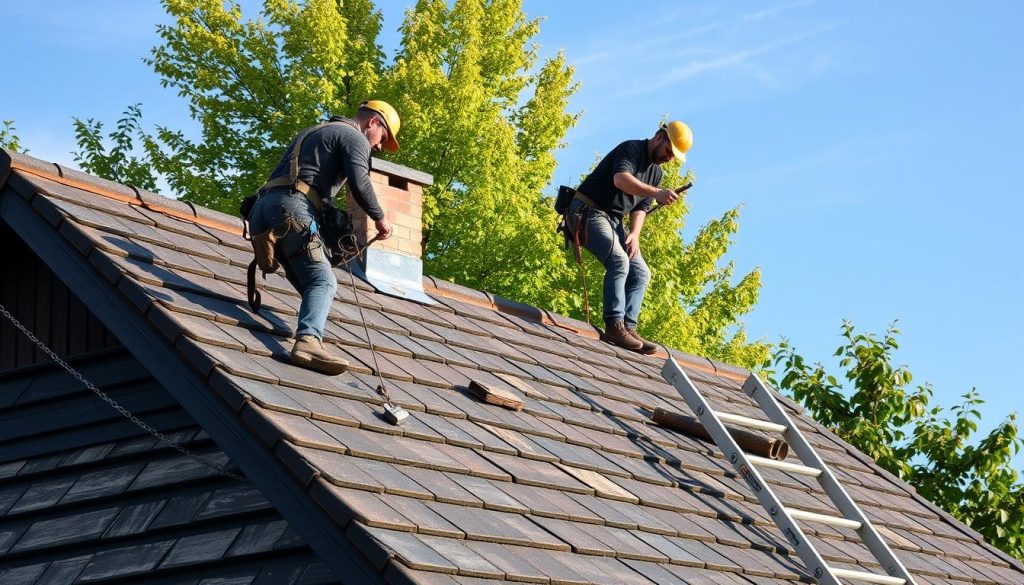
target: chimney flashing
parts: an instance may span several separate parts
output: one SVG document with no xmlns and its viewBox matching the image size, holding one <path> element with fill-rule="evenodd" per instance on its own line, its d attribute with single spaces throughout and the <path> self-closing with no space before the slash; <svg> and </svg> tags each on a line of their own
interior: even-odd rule
<svg viewBox="0 0 1024 585">
<path fill-rule="evenodd" d="M 389 239 L 377 242 L 366 251 L 361 267 L 365 280 L 381 293 L 426 304 L 436 303 L 423 291 L 422 228 L 423 187 L 433 184 L 433 177 L 429 174 L 394 163 L 374 158 L 371 162 L 370 178 L 379 202 L 392 226 L 392 234 Z M 375 236 L 374 222 L 356 204 L 348 192 L 348 207 L 357 239 L 361 242 L 367 242 Z"/>
</svg>

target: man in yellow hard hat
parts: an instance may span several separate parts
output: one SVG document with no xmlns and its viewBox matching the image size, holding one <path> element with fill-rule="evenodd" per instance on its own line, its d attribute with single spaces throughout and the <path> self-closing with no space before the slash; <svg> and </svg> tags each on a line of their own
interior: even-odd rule
<svg viewBox="0 0 1024 585">
<path fill-rule="evenodd" d="M 580 244 L 588 249 L 606 268 L 603 286 L 603 314 L 606 327 L 603 340 L 631 351 L 649 354 L 657 351 L 656 345 L 643 339 L 636 332 L 639 314 L 651 273 L 641 254 L 639 245 L 640 235 L 647 214 L 655 201 L 661 205 L 671 204 L 681 196 L 674 191 L 660 188 L 663 173 L 660 165 L 675 159 L 685 161 L 685 153 L 692 145 L 692 132 L 684 122 L 674 121 L 661 126 L 651 139 L 623 141 L 604 157 L 579 187 L 566 215 L 568 228 L 577 234 Z M 629 232 L 625 232 L 624 219 L 629 216 Z"/>
<path fill-rule="evenodd" d="M 336 282 L 322 233 L 335 226 L 330 225 L 333 208 L 332 201 L 346 183 L 356 202 L 375 223 L 379 239 L 387 239 L 392 234 L 392 226 L 379 204 L 369 176 L 371 152 L 380 150 L 397 151 L 400 120 L 397 111 L 385 101 L 373 100 L 361 103 L 353 119 L 335 115 L 321 124 L 302 130 L 291 143 L 247 215 L 254 242 L 269 235 L 274 259 L 282 266 L 289 281 L 302 296 L 295 341 L 291 354 L 291 363 L 329 374 L 340 374 L 348 368 L 348 362 L 327 350 L 322 343 L 323 332 L 336 288 Z"/>
</svg>

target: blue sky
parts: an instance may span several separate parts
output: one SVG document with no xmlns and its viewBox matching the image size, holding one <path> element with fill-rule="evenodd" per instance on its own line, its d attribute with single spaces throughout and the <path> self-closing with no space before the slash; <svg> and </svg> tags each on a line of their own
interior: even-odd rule
<svg viewBox="0 0 1024 585">
<path fill-rule="evenodd" d="M 760 303 L 746 321 L 751 336 L 775 341 L 785 334 L 807 358 L 831 363 L 842 319 L 851 319 L 860 330 L 880 332 L 897 317 L 903 333 L 898 360 L 936 388 L 936 404 L 951 406 L 974 385 L 985 399 L 982 427 L 985 431 L 1013 410 L 1024 415 L 1024 243 L 1021 238 L 1024 209 L 1024 4 L 1017 2 L 852 2 L 796 0 L 775 2 L 644 2 L 644 12 L 624 13 L 622 2 L 524 2 L 528 15 L 545 17 L 537 41 L 544 56 L 563 49 L 581 84 L 570 109 L 585 113 L 560 153 L 555 183 L 570 183 L 620 140 L 649 136 L 663 115 L 686 120 L 696 136 L 689 160 L 699 179 L 690 196 L 690 224 L 684 234 L 739 203 L 742 207 L 741 227 L 730 253 L 740 275 L 759 265 L 764 281 Z M 128 104 L 142 102 L 145 123 L 190 129 L 186 105 L 140 61 L 158 41 L 153 27 L 167 19 L 157 3 L 107 0 L 35 3 L 0 0 L 5 22 L 6 81 L 0 100 L 0 119 L 14 119 L 22 142 L 36 157 L 73 164 L 72 116 L 93 117 L 112 125 Z M 386 18 L 381 41 L 388 55 L 393 54 L 406 0 L 377 1 Z M 258 3 L 244 2 L 249 15 Z"/>
</svg>

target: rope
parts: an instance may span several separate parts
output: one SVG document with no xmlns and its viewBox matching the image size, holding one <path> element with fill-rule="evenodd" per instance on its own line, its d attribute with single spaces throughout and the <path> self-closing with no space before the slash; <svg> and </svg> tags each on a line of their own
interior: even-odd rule
<svg viewBox="0 0 1024 585">
<path fill-rule="evenodd" d="M 585 264 L 581 250 L 580 235 L 581 225 L 588 220 L 586 210 L 577 222 L 573 234 L 574 251 L 582 282 L 583 296 L 586 323 L 590 323 L 589 289 L 587 285 L 586 276 Z"/>
<path fill-rule="evenodd" d="M 386 402 L 389 407 L 395 408 L 395 404 L 391 398 L 379 366 L 376 352 L 370 336 L 359 297 L 358 290 L 356 286 L 352 269 L 349 267 L 349 274 L 351 287 L 357 306 L 361 322 L 374 363 L 374 369 L 379 381 L 376 391 Z M 352 255 L 347 258 L 345 262 L 347 264 L 356 259 L 361 260 L 363 252 L 372 244 L 381 238 L 379 232 L 374 238 L 367 242 L 365 246 L 360 247 L 354 234 L 348 234 L 344 238 L 351 238 L 352 246 L 355 251 Z"/>
<path fill-rule="evenodd" d="M 224 466 L 213 464 L 200 457 L 177 442 L 169 440 L 161 432 L 150 426 L 94 385 L 40 340 L 8 311 L 1 303 L 0 312 L 8 319 L 42 351 L 65 370 L 120 414 L 138 427 L 164 444 L 168 445 L 184 456 L 197 462 L 210 469 L 219 475 L 238 481 L 246 481 L 244 477 L 227 470 Z"/>
</svg>

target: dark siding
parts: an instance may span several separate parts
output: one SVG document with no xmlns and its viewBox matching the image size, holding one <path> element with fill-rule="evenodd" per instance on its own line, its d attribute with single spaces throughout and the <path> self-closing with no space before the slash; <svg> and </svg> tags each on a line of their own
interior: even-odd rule
<svg viewBox="0 0 1024 585">
<path fill-rule="evenodd" d="M 50 583 L 208 583 L 306 585 L 335 582 L 319 559 L 252 484 L 224 477 L 156 441 L 55 365 L 37 365 L 0 374 L 0 583 L 7 585 L 40 585 Z M 141 419 L 208 460 L 222 465 L 230 461 L 172 398 L 125 349 L 112 349 L 71 360 L 76 370 Z"/>
<path fill-rule="evenodd" d="M 0 303 L 14 314 L 16 318 L 61 357 L 72 357 L 119 346 L 118 342 L 102 324 L 4 223 L 0 220 L 0 253 L 5 263 L 0 288 Z M 14 328 L 6 318 L 0 317 L 0 372 L 15 368 L 49 362 L 45 354 Z"/>
</svg>

